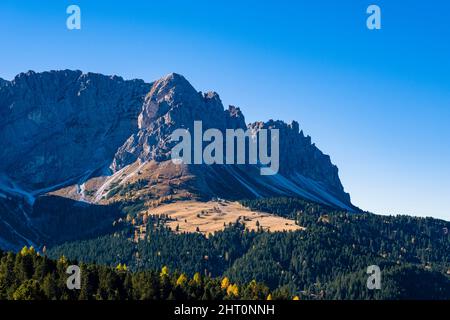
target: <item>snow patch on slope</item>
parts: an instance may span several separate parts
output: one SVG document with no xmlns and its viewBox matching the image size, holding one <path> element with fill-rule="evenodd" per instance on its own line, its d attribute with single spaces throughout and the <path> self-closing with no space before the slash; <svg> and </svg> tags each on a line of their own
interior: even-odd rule
<svg viewBox="0 0 450 320">
<path fill-rule="evenodd" d="M 15 183 L 7 177 L 3 175 L 0 175 L 0 194 L 3 196 L 1 197 L 6 199 L 8 195 L 17 196 L 24 199 L 30 206 L 34 206 L 33 205 L 35 201 L 35 197 L 32 192 L 27 191 L 21 188 Z"/>
</svg>

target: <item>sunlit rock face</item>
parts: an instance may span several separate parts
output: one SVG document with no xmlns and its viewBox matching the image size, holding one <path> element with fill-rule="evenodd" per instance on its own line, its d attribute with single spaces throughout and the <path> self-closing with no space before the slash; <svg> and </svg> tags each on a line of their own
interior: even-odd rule
<svg viewBox="0 0 450 320">
<path fill-rule="evenodd" d="M 112 165 L 113 170 L 118 170 L 137 160 L 144 161 L 154 160 L 161 161 L 170 159 L 170 151 L 174 144 L 169 137 L 174 130 L 181 128 L 193 131 L 194 121 L 202 121 L 203 129 L 214 128 L 221 130 L 233 126 L 245 128 L 245 122 L 242 115 L 235 111 L 233 113 L 228 110 L 225 111 L 218 94 L 214 92 L 203 93 L 197 92 L 183 76 L 176 74 L 170 74 L 154 83 L 146 98 L 141 112 L 138 118 L 139 131 L 130 137 L 118 151 Z"/>
<path fill-rule="evenodd" d="M 262 178 L 257 170 L 249 165 L 244 168 L 236 166 L 216 166 L 197 168 L 191 165 L 189 171 L 206 185 L 197 187 L 210 196 L 215 196 L 239 198 L 260 196 L 265 197 L 280 195 L 300 196 L 316 201 L 346 209 L 352 208 L 349 195 L 345 192 L 338 175 L 338 168 L 333 165 L 329 156 L 322 153 L 311 141 L 311 137 L 304 135 L 296 121 L 290 124 L 280 121 L 257 122 L 247 125 L 240 109 L 234 106 L 225 109 L 217 93 L 213 92 L 203 93 L 197 91 L 182 75 L 170 74 L 154 83 L 144 102 L 138 121 L 139 130 L 128 138 L 115 155 L 111 168 L 117 171 L 136 161 L 143 162 L 152 160 L 159 161 L 170 160 L 171 150 L 175 143 L 169 138 L 173 131 L 180 128 L 188 129 L 192 134 L 194 121 L 201 121 L 203 129 L 216 128 L 223 132 L 227 129 L 248 129 L 255 133 L 263 129 L 278 129 L 280 133 L 280 167 L 279 176 Z"/>
</svg>

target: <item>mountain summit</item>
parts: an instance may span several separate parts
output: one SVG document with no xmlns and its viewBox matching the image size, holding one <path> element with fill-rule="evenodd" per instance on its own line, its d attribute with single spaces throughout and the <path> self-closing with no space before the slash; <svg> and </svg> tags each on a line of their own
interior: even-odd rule
<svg viewBox="0 0 450 320">
<path fill-rule="evenodd" d="M 257 198 L 283 195 L 300 197 L 333 207 L 351 211 L 355 210 L 339 179 L 337 167 L 331 163 L 330 157 L 322 153 L 301 130 L 297 121 L 290 124 L 272 120 L 247 124 L 239 107 L 231 106 L 225 109 L 218 94 L 214 92 L 200 93 L 181 75 L 173 73 L 149 84 L 141 80 L 125 80 L 120 77 L 66 70 L 39 73 L 29 72 L 20 74 L 10 82 L 0 79 L 0 225 L 0 247 L 14 247 L 26 243 L 39 242 L 38 238 L 46 235 L 41 228 L 49 218 L 47 209 L 44 216 L 40 216 L 35 207 L 42 208 L 41 197 L 51 194 L 94 205 L 108 203 L 112 189 L 129 187 L 130 183 L 140 181 L 152 181 L 153 187 L 144 186 L 138 196 L 148 199 L 164 196 L 193 197 L 206 200 L 216 197 L 227 199 Z M 257 165 L 174 165 L 170 159 L 173 143 L 169 137 L 174 130 L 182 128 L 192 131 L 195 121 L 202 121 L 204 130 L 214 128 L 223 131 L 227 129 L 249 129 L 256 133 L 263 129 L 278 129 L 280 133 L 280 172 L 273 176 L 260 176 Z"/>
<path fill-rule="evenodd" d="M 154 83 L 143 104 L 142 110 L 138 117 L 139 130 L 128 138 L 115 155 L 111 168 L 116 172 L 137 161 L 143 163 L 153 160 L 160 163 L 170 160 L 170 151 L 174 145 L 169 136 L 176 129 L 181 128 L 193 132 L 194 121 L 202 121 L 203 131 L 213 127 L 223 132 L 227 129 L 248 129 L 256 133 L 263 129 L 278 129 L 280 133 L 280 173 L 270 177 L 262 177 L 257 173 L 256 166 L 248 165 L 216 165 L 210 166 L 188 165 L 185 170 L 202 182 L 197 187 L 202 194 L 210 197 L 219 196 L 223 198 L 247 198 L 280 195 L 300 196 L 321 203 L 349 210 L 353 209 L 349 195 L 345 193 L 339 178 L 337 167 L 332 164 L 329 156 L 323 154 L 299 128 L 299 123 L 286 124 L 282 121 L 257 122 L 247 125 L 240 109 L 232 106 L 225 110 L 218 93 L 214 92 L 201 93 L 196 91 L 183 76 L 175 74 L 170 74 Z"/>
</svg>

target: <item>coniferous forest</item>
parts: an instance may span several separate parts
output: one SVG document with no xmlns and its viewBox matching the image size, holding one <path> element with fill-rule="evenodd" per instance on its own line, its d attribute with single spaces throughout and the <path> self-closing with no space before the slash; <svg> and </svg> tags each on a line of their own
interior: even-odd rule
<svg viewBox="0 0 450 320">
<path fill-rule="evenodd" d="M 199 233 L 176 233 L 166 227 L 165 221 L 170 218 L 164 216 L 150 217 L 145 221 L 145 237 L 135 237 L 138 215 L 129 218 L 133 223 L 116 224 L 113 233 L 96 238 L 59 244 L 44 250 L 25 248 L 17 254 L 2 252 L 0 264 L 0 299 L 268 299 L 450 299 L 450 238 L 448 233 L 449 223 L 438 219 L 403 216 L 381 216 L 368 213 L 355 214 L 340 212 L 296 198 L 272 198 L 268 199 L 242 201 L 242 204 L 251 208 L 294 219 L 304 230 L 290 232 L 248 231 L 242 222 L 228 225 L 224 230 L 207 236 Z M 81 266 L 81 290 L 68 290 L 66 268 L 72 264 Z M 381 273 L 381 289 L 367 289 L 367 268 L 372 265 L 380 266 Z"/>
<path fill-rule="evenodd" d="M 89 264 L 80 264 L 81 272 L 81 285 L 79 290 L 68 288 L 67 283 L 68 276 L 66 273 L 67 267 L 73 263 L 62 257 L 56 261 L 41 255 L 32 248 L 24 247 L 19 254 L 7 253 L 1 253 L 0 274 L 0 300 L 142 300 L 197 300 L 256 299 L 273 299 L 268 287 L 255 281 L 242 285 L 232 284 L 227 277 L 221 278 L 213 278 L 196 273 L 191 277 L 179 272 L 172 272 L 165 266 L 159 271 L 129 272 L 126 264 L 120 264 L 114 268 Z M 274 296 L 276 297 L 286 299 L 290 296 Z"/>
</svg>

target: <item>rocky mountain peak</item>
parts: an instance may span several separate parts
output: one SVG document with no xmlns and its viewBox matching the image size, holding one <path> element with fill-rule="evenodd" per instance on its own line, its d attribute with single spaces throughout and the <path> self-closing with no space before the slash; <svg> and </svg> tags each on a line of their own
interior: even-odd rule
<svg viewBox="0 0 450 320">
<path fill-rule="evenodd" d="M 239 107 L 236 107 L 232 105 L 231 104 L 225 112 L 225 114 L 226 128 L 237 129 L 244 129 L 248 126 L 246 126 L 245 118 Z"/>
<path fill-rule="evenodd" d="M 338 169 L 331 161 L 330 156 L 322 153 L 311 141 L 311 136 L 304 136 L 303 131 L 299 131 L 299 123 L 295 121 L 289 124 L 279 120 L 270 120 L 266 122 L 255 122 L 248 127 L 256 131 L 263 129 L 278 129 L 280 133 L 280 174 L 289 177 L 297 177 L 301 176 L 318 182 L 325 187 L 338 199 L 344 203 L 350 203 L 350 196 L 345 192 L 338 175 Z"/>
<path fill-rule="evenodd" d="M 171 123 L 173 125 L 179 124 L 185 126 L 188 120 L 195 118 L 203 114 L 209 114 L 212 112 L 216 112 L 223 108 L 219 95 L 214 92 L 210 92 L 203 94 L 195 90 L 191 84 L 182 76 L 176 73 L 172 73 L 164 77 L 154 83 L 145 99 L 141 114 L 140 113 L 138 123 L 139 129 L 144 130 L 150 126 L 154 127 L 154 121 L 160 117 L 166 115 L 163 122 L 167 124 Z M 156 124 L 162 125 L 161 120 Z"/>
<path fill-rule="evenodd" d="M 196 96 L 199 94 L 197 92 L 192 86 L 183 76 L 176 73 L 171 73 L 160 79 L 155 82 L 154 83 L 147 97 L 152 99 L 155 101 L 168 100 L 166 101 L 172 100 L 173 101 L 180 100 L 188 98 L 192 98 L 192 96 Z"/>
<path fill-rule="evenodd" d="M 112 169 L 117 171 L 138 160 L 142 163 L 151 160 L 160 162 L 170 160 L 170 152 L 175 143 L 170 140 L 171 133 L 178 128 L 183 128 L 193 132 L 194 121 L 202 121 L 203 129 L 214 128 L 224 131 L 228 129 L 250 129 L 255 132 L 264 129 L 278 129 L 280 133 L 280 173 L 289 179 L 297 180 L 299 187 L 309 189 L 313 193 L 331 194 L 332 202 L 346 204 L 350 203 L 349 195 L 345 193 L 339 179 L 337 167 L 332 164 L 329 156 L 325 155 L 312 143 L 310 137 L 305 137 L 298 122 L 294 121 L 289 124 L 279 120 L 270 120 L 266 122 L 256 122 L 247 126 L 240 108 L 231 105 L 225 110 L 218 94 L 214 92 L 202 93 L 195 90 L 184 77 L 176 74 L 170 74 L 154 83 L 145 100 L 139 119 L 139 131 L 135 134 L 131 135 L 124 145 L 120 147 L 114 158 Z M 283 186 L 281 192 L 279 186 L 275 193 L 297 193 L 295 183 L 289 187 Z M 219 174 L 211 172 L 209 174 L 223 178 L 231 173 L 225 169 Z M 271 185 L 274 181 L 262 182 Z M 317 195 L 317 199 L 322 199 L 322 195 Z M 254 184 L 261 184 L 258 179 Z"/>
<path fill-rule="evenodd" d="M 194 121 L 202 121 L 205 129 L 210 128 L 224 129 L 227 125 L 224 115 L 224 108 L 218 94 L 214 92 L 208 92 L 204 94 L 195 90 L 189 82 L 182 76 L 176 73 L 172 73 L 159 80 L 155 81 L 145 99 L 141 112 L 138 117 L 138 132 L 130 136 L 115 155 L 111 168 L 116 171 L 137 160 L 144 161 L 155 160 L 159 161 L 168 160 L 170 156 L 170 150 L 173 145 L 170 140 L 170 135 L 175 129 L 182 128 L 193 130 Z"/>
</svg>

